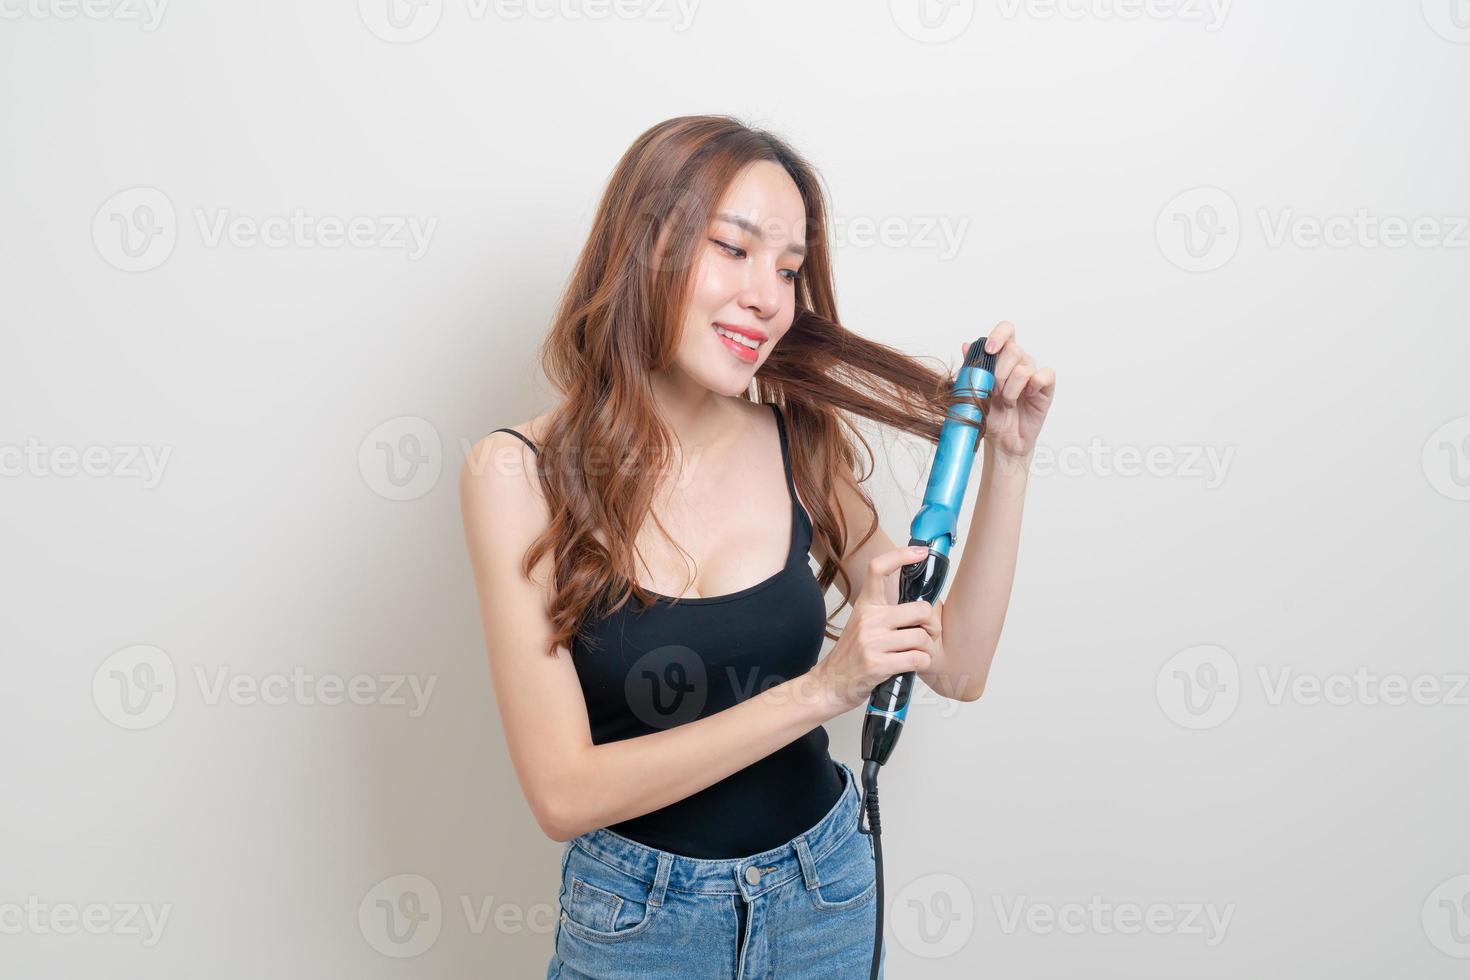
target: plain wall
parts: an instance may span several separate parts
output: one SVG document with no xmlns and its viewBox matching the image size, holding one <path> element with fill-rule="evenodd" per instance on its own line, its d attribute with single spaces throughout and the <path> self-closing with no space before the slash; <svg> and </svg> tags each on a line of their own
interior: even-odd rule
<svg viewBox="0 0 1470 980">
<path fill-rule="evenodd" d="M 852 330 L 946 362 L 1004 318 L 1059 382 L 1028 494 L 1014 598 L 987 692 L 979 702 L 920 704 L 883 778 L 890 975 L 902 977 L 1460 977 L 1470 948 L 1464 605 L 1470 502 L 1467 300 L 1470 19 L 1449 0 L 1208 4 L 1202 0 L 905 3 L 500 4 L 436 0 L 389 15 L 388 2 L 241 5 L 0 0 L 0 331 L 0 734 L 0 973 L 7 977 L 541 977 L 551 953 L 561 847 L 538 832 L 503 745 L 462 537 L 455 479 L 465 445 L 554 402 L 533 358 L 612 165 L 643 129 L 672 115 L 725 111 L 784 135 L 821 170 L 833 201 L 840 310 Z M 902 541 L 923 488 L 928 449 L 886 432 L 873 490 L 888 535 Z M 858 762 L 859 711 L 828 725 L 835 757 Z"/>
</svg>

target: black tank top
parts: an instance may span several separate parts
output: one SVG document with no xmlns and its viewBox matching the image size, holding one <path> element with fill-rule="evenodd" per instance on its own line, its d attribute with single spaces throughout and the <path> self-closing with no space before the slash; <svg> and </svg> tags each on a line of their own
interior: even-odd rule
<svg viewBox="0 0 1470 980">
<path fill-rule="evenodd" d="M 773 403 L 791 507 L 791 536 L 785 568 L 760 583 L 722 596 L 676 599 L 655 593 L 653 606 L 644 608 L 633 597 L 611 616 L 590 617 L 570 648 L 587 708 L 594 745 L 646 735 L 718 713 L 785 681 L 803 675 L 816 664 L 822 645 L 826 615 L 825 597 L 808 562 L 814 526 L 796 494 L 784 417 Z M 831 809 L 844 789 L 843 775 L 829 754 L 826 729 L 819 725 L 773 753 L 686 798 L 655 811 L 610 825 L 607 829 L 650 847 L 704 860 L 738 858 L 776 848 L 814 826 Z M 504 429 L 519 437 L 534 450 L 535 444 L 514 430 Z"/>
</svg>

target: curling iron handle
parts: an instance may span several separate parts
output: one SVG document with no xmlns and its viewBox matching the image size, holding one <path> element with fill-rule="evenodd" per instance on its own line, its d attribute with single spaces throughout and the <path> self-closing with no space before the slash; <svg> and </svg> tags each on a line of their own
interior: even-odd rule
<svg viewBox="0 0 1470 980">
<path fill-rule="evenodd" d="M 901 733 L 908 706 L 916 681 L 916 671 L 908 671 L 893 675 L 875 688 L 868 704 L 862 735 L 862 755 L 864 760 L 885 764 Z M 931 550 L 924 560 L 902 567 L 900 574 L 900 602 L 910 602 L 922 599 L 934 603 L 946 580 L 949 563 L 947 555 Z M 922 541 L 911 540 L 911 544 L 928 544 Z"/>
</svg>

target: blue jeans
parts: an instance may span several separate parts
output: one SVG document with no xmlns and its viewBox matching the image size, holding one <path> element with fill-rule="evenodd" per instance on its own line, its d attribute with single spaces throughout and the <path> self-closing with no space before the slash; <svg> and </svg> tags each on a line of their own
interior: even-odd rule
<svg viewBox="0 0 1470 980">
<path fill-rule="evenodd" d="M 568 840 L 563 859 L 559 922 L 546 980 L 865 980 L 869 976 L 876 909 L 875 860 L 870 837 L 857 831 L 860 795 L 853 769 L 837 761 L 847 780 L 842 796 L 819 823 L 787 843 L 759 854 L 728 860 L 698 859 L 651 848 L 603 828 Z"/>
</svg>

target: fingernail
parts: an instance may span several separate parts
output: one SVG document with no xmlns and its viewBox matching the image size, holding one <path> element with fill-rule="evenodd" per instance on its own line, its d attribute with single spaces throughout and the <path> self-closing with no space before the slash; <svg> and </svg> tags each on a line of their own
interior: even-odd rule
<svg viewBox="0 0 1470 980">
<path fill-rule="evenodd" d="M 987 339 L 986 347 L 986 351 L 992 353 L 995 351 L 995 343 L 993 339 Z"/>
</svg>

